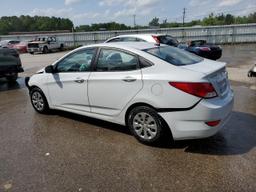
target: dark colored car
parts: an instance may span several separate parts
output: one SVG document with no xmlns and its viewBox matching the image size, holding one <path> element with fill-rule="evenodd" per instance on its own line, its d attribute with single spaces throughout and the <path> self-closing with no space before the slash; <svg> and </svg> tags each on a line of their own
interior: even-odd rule
<svg viewBox="0 0 256 192">
<path fill-rule="evenodd" d="M 197 40 L 195 41 L 191 41 L 185 49 L 186 50 L 190 52 L 205 58 L 214 60 L 218 60 L 222 55 L 222 48 L 220 46 L 208 43 L 204 40 Z"/>
<path fill-rule="evenodd" d="M 250 69 L 248 73 L 248 77 L 256 77 L 256 63 L 255 66 Z"/>
<path fill-rule="evenodd" d="M 8 81 L 13 82 L 17 81 L 18 73 L 23 72 L 24 72 L 19 55 L 19 54 L 15 49 L 1 48 L 0 49 L 0 78 L 5 77 Z"/>
<path fill-rule="evenodd" d="M 185 50 L 205 58 L 215 60 L 219 59 L 222 55 L 222 49 L 220 46 L 208 43 L 204 40 L 200 40 L 192 41 L 189 44 L 185 43 L 181 43 L 174 37 L 169 35 L 157 34 L 133 34 L 131 35 L 122 35 L 111 38 L 105 41 L 105 43 L 122 42 L 136 42 L 141 41 L 154 43 L 161 44 L 165 44 L 171 46 L 177 47 L 181 49 Z"/>
</svg>

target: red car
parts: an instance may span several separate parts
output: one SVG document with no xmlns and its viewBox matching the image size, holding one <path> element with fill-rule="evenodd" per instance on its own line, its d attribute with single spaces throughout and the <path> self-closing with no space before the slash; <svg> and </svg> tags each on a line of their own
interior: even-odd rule
<svg viewBox="0 0 256 192">
<path fill-rule="evenodd" d="M 27 42 L 22 42 L 18 40 L 4 40 L 0 42 L 0 47 L 5 48 L 15 49 L 20 53 L 26 53 L 27 51 Z"/>
<path fill-rule="evenodd" d="M 20 53 L 27 53 L 27 44 L 29 43 L 25 42 L 19 42 L 18 44 L 14 44 L 13 47 L 15 49 Z"/>
</svg>

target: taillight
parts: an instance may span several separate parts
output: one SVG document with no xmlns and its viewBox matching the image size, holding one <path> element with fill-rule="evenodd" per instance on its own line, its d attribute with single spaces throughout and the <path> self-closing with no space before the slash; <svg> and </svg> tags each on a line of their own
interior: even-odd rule
<svg viewBox="0 0 256 192">
<path fill-rule="evenodd" d="M 154 40 L 155 40 L 157 44 L 160 44 L 160 41 L 157 36 L 153 35 L 152 36 Z"/>
<path fill-rule="evenodd" d="M 210 51 L 212 50 L 208 47 L 197 47 L 202 51 Z"/>
<path fill-rule="evenodd" d="M 217 94 L 214 88 L 211 83 L 202 83 L 184 82 L 169 82 L 170 85 L 189 94 L 199 97 L 204 98 L 212 98 L 217 96 Z"/>
<path fill-rule="evenodd" d="M 220 124 L 221 121 L 219 120 L 215 121 L 211 121 L 207 122 L 204 123 L 211 127 L 214 127 Z"/>
</svg>

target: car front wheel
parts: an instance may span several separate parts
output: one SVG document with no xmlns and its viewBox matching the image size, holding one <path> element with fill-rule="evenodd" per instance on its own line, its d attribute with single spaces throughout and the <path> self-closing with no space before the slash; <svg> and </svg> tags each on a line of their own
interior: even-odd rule
<svg viewBox="0 0 256 192">
<path fill-rule="evenodd" d="M 42 89 L 37 88 L 33 88 L 30 92 L 30 96 L 32 105 L 35 110 L 40 113 L 47 113 L 49 109 L 48 103 L 46 99 L 46 98 L 41 90 Z"/>
<path fill-rule="evenodd" d="M 148 145 L 159 143 L 161 140 L 164 134 L 164 127 L 161 118 L 154 109 L 151 108 L 146 106 L 138 106 L 140 107 L 136 107 L 129 113 L 128 120 L 128 125 L 131 131 L 136 138 L 141 142 L 145 144 L 150 144 Z"/>
</svg>

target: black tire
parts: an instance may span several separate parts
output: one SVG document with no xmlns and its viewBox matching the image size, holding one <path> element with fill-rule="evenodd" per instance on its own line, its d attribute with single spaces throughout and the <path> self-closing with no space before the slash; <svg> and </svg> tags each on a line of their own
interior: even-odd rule
<svg viewBox="0 0 256 192">
<path fill-rule="evenodd" d="M 49 50 L 47 46 L 46 45 L 43 49 L 43 53 L 45 54 L 49 53 Z"/>
<path fill-rule="evenodd" d="M 49 106 L 46 98 L 44 94 L 41 89 L 40 89 L 36 87 L 31 89 L 30 94 L 31 103 L 33 107 L 38 113 L 45 114 L 49 112 Z M 36 99 L 37 97 L 38 99 L 38 100 Z"/>
<path fill-rule="evenodd" d="M 65 45 L 61 44 L 59 50 L 59 51 L 63 51 L 64 50 L 64 46 Z"/>
<path fill-rule="evenodd" d="M 32 55 L 34 55 L 34 52 L 28 52 Z"/>
<path fill-rule="evenodd" d="M 6 78 L 8 82 L 12 83 L 16 82 L 17 78 L 18 78 L 18 74 L 17 73 L 11 76 L 7 76 Z"/>
<path fill-rule="evenodd" d="M 162 119 L 157 113 L 155 110 L 149 107 L 145 106 L 138 106 L 131 110 L 130 114 L 129 112 L 127 123 L 130 130 L 134 136 L 137 140 L 144 144 L 151 145 L 161 144 L 162 140 L 166 132 L 166 127 L 165 127 Z M 140 122 L 136 122 L 140 116 L 140 114 L 145 114 L 145 116 L 144 121 L 142 118 Z M 146 120 L 147 118 L 152 117 L 154 121 L 150 122 L 153 123 L 150 125 L 150 124 L 149 120 Z M 154 125 L 154 123 L 156 128 L 157 129 L 152 129 L 148 127 L 150 126 Z M 137 127 L 133 126 L 137 123 Z M 141 131 L 141 134 L 138 133 Z M 153 132 L 153 136 L 151 135 Z M 142 121 L 143 120 L 143 123 L 141 123 Z"/>
</svg>

